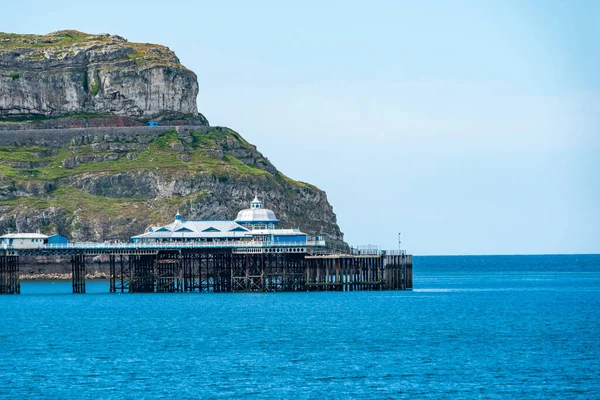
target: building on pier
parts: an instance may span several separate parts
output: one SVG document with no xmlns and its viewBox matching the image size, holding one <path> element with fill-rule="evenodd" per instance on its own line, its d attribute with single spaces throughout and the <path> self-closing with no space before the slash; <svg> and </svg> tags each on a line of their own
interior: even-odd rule
<svg viewBox="0 0 600 400">
<path fill-rule="evenodd" d="M 0 243 L 3 248 L 22 249 L 43 248 L 48 239 L 48 236 L 38 233 L 11 233 L 0 236 Z"/>
<path fill-rule="evenodd" d="M 86 293 L 87 266 L 93 256 L 108 256 L 110 292 L 194 292 L 292 291 L 412 290 L 412 256 L 403 251 L 382 252 L 374 248 L 361 249 L 354 254 L 332 253 L 319 238 L 312 238 L 297 229 L 280 229 L 274 212 L 263 208 L 262 202 L 255 198 L 248 209 L 241 210 L 234 221 L 185 221 L 178 211 L 172 224 L 150 228 L 146 233 L 132 237 L 131 243 L 99 242 L 68 242 L 66 237 L 54 236 L 50 238 L 39 234 L 9 234 L 1 237 L 3 244 L 0 248 L 0 294 L 20 294 L 19 261 L 22 256 L 66 256 L 71 258 L 73 293 Z"/>
<path fill-rule="evenodd" d="M 55 235 L 50 235 L 47 240 L 47 244 L 52 245 L 67 245 L 68 243 L 68 238 L 65 236 L 58 234 L 53 234 Z"/>
<path fill-rule="evenodd" d="M 274 230 L 279 221 L 272 210 L 266 209 L 263 207 L 263 203 L 255 196 L 254 200 L 250 204 L 250 208 L 242 210 L 237 215 L 235 222 L 249 229 L 264 230 Z"/>
<path fill-rule="evenodd" d="M 321 237 L 311 237 L 297 229 L 283 229 L 277 228 L 279 221 L 273 211 L 263 208 L 263 204 L 256 196 L 248 208 L 240 211 L 234 221 L 223 220 L 219 221 L 189 220 L 184 220 L 178 210 L 173 223 L 163 226 L 149 228 L 148 232 L 134 236 L 130 239 L 135 243 L 180 242 L 220 243 L 224 242 L 240 244 L 245 242 L 254 243 L 292 244 L 302 246 L 313 241 L 321 241 Z"/>
</svg>

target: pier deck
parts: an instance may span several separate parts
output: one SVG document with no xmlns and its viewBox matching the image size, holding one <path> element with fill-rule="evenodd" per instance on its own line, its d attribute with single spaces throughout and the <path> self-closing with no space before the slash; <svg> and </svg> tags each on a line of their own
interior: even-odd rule
<svg viewBox="0 0 600 400">
<path fill-rule="evenodd" d="M 72 281 L 73 293 L 85 293 L 87 258 L 99 255 L 108 255 L 110 270 L 110 292 L 231 292 L 328 291 L 403 290 L 412 290 L 412 256 L 402 251 L 374 252 L 370 254 L 311 254 L 313 244 L 256 242 L 252 243 L 197 243 L 159 243 L 155 244 L 117 243 L 73 243 L 66 245 L 49 245 L 36 249 L 0 249 L 0 294 L 20 294 L 19 261 L 21 256 L 55 256 L 70 257 L 72 268 Z"/>
</svg>

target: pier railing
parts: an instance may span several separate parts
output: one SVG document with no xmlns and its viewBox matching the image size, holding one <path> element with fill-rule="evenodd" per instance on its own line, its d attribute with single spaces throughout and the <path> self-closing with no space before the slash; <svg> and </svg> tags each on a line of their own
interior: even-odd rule
<svg viewBox="0 0 600 400">
<path fill-rule="evenodd" d="M 164 242 L 148 243 L 144 242 L 128 243 L 77 242 L 63 244 L 46 244 L 42 249 L 51 250 L 104 249 L 109 250 L 154 249 L 182 249 L 205 248 L 258 248 L 281 247 L 321 247 L 325 246 L 325 240 L 313 240 L 315 241 L 297 242 L 250 241 L 228 241 L 206 242 Z M 20 250 L 8 246 L 7 250 Z"/>
<path fill-rule="evenodd" d="M 352 256 L 353 255 L 377 255 L 381 254 L 381 250 L 378 246 L 370 245 L 365 245 L 361 246 L 353 246 L 350 248 Z"/>
<path fill-rule="evenodd" d="M 385 250 L 384 253 L 386 255 L 395 255 L 393 256 L 401 255 L 405 255 L 407 254 L 406 250 Z"/>
</svg>

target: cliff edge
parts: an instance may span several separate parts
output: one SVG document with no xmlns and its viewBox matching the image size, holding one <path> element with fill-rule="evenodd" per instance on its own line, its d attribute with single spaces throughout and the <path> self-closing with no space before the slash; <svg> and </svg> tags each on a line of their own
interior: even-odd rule
<svg viewBox="0 0 600 400">
<path fill-rule="evenodd" d="M 290 179 L 275 168 L 256 148 L 231 129 L 220 127 L 189 126 L 169 127 L 145 127 L 64 129 L 20 131 L 0 131 L 0 231 L 42 232 L 47 234 L 60 233 L 77 241 L 124 240 L 143 232 L 150 226 L 164 225 L 172 221 L 178 209 L 186 219 L 219 220 L 233 220 L 240 209 L 247 208 L 257 188 L 266 207 L 275 211 L 283 227 L 298 228 L 311 235 L 322 235 L 330 246 L 342 249 L 347 248 L 325 192 L 312 185 Z"/>
<path fill-rule="evenodd" d="M 30 35 L 7 33 L 0 33 L 0 117 L 24 119 L 50 117 L 60 117 L 87 114 L 124 116 L 142 120 L 191 119 L 198 125 L 208 125 L 207 121 L 197 110 L 198 83 L 195 73 L 184 67 L 174 53 L 167 47 L 155 44 L 131 43 L 119 36 L 106 34 L 93 35 L 71 30 L 65 30 L 43 35 Z"/>
<path fill-rule="evenodd" d="M 197 109 L 198 85 L 196 75 L 182 65 L 172 51 L 161 45 L 130 43 L 122 37 L 107 34 L 91 35 L 75 31 L 61 31 L 42 36 L 0 33 L 0 233 L 8 231 L 59 233 L 77 241 L 126 240 L 152 226 L 170 223 L 178 209 L 186 219 L 234 219 L 239 210 L 247 207 L 257 188 L 266 206 L 276 212 L 282 227 L 300 228 L 308 234 L 322 236 L 332 248 L 348 249 L 325 192 L 312 185 L 288 178 L 236 132 L 224 127 L 211 127 Z M 149 119 L 161 121 L 160 126 L 144 126 Z"/>
</svg>

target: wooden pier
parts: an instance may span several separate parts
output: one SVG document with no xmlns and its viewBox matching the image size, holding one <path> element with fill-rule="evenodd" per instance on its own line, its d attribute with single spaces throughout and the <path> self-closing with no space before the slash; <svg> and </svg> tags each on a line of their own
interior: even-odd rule
<svg viewBox="0 0 600 400">
<path fill-rule="evenodd" d="M 111 292 L 269 292 L 292 291 L 354 291 L 377 290 L 412 290 L 412 256 L 404 254 L 392 255 L 365 255 L 361 256 L 341 255 L 307 256 L 303 254 L 271 253 L 238 254 L 226 251 L 216 252 L 162 251 L 155 256 L 121 257 L 118 263 L 112 263 L 110 272 Z"/>
<path fill-rule="evenodd" d="M 357 291 L 412 290 L 412 256 L 402 252 L 377 252 L 373 254 L 329 254 L 313 255 L 290 249 L 252 249 L 165 248 L 152 250 L 132 248 L 128 250 L 107 249 L 103 254 L 108 255 L 110 271 L 110 292 L 148 293 L 157 292 L 279 292 L 302 291 Z M 0 254 L 0 294 L 16 294 L 20 293 L 19 268 L 19 253 L 8 254 Z M 98 248 L 93 248 L 88 252 L 81 248 L 70 254 L 72 269 L 72 293 L 86 293 L 86 258 L 99 253 Z M 35 251 L 28 251 L 25 255 L 36 255 Z"/>
<path fill-rule="evenodd" d="M 0 256 L 0 294 L 20 294 L 19 264 L 19 257 L 11 255 Z"/>
</svg>

